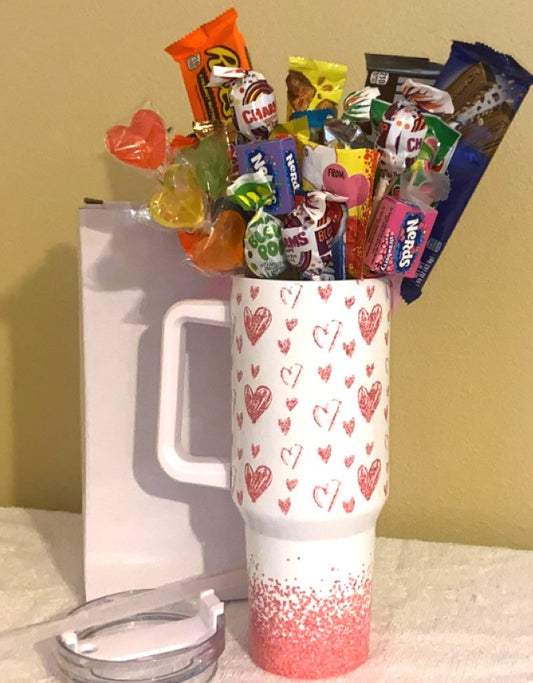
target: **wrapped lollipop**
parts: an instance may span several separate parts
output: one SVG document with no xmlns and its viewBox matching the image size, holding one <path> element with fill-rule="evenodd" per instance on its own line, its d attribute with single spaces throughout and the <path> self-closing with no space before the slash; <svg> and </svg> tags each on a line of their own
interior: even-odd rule
<svg viewBox="0 0 533 683">
<path fill-rule="evenodd" d="M 113 156 L 123 163 L 145 170 L 157 170 L 165 164 L 169 150 L 166 128 L 163 120 L 157 112 L 150 108 L 143 108 L 135 112 L 130 121 L 129 125 L 115 125 L 106 132 L 105 143 L 108 150 Z"/>
<path fill-rule="evenodd" d="M 379 88 L 367 86 L 365 88 L 353 92 L 346 96 L 343 103 L 343 113 L 340 119 L 345 123 L 353 126 L 356 125 L 360 126 L 363 124 L 368 124 L 370 120 L 370 106 L 372 100 L 379 97 L 380 93 Z"/>
<path fill-rule="evenodd" d="M 253 217 L 248 222 L 244 236 L 244 256 L 247 267 L 253 274 L 261 278 L 274 278 L 280 275 L 287 267 L 287 263 L 282 235 L 282 224 L 279 218 L 263 210 L 274 200 L 274 191 L 270 182 L 270 178 L 262 172 L 241 175 L 228 189 L 228 196 L 243 209 L 254 212 Z"/>
<path fill-rule="evenodd" d="M 374 194 L 374 206 L 382 199 L 395 179 L 413 164 L 417 159 L 423 144 L 427 131 L 427 123 L 422 112 L 427 111 L 436 114 L 451 113 L 454 108 L 448 93 L 426 85 L 416 83 L 407 79 L 402 89 L 402 99 L 392 104 L 386 109 L 380 122 L 377 132 L 376 146 L 381 154 L 379 163 L 380 175 Z"/>
<path fill-rule="evenodd" d="M 213 87 L 230 86 L 230 99 L 233 109 L 233 120 L 236 128 L 247 140 L 254 140 L 267 139 L 278 123 L 277 107 L 274 91 L 263 75 L 257 72 L 240 68 L 214 66 L 209 85 Z"/>
</svg>

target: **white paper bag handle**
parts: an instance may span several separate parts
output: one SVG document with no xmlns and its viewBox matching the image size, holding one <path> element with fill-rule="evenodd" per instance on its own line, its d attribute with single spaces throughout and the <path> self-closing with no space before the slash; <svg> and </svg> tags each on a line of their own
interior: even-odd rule
<svg viewBox="0 0 533 683">
<path fill-rule="evenodd" d="M 163 324 L 157 451 L 159 461 L 164 471 L 171 477 L 182 482 L 230 489 L 230 465 L 214 457 L 196 457 L 185 449 L 177 429 L 177 422 L 182 415 L 185 366 L 184 324 L 192 322 L 218 326 L 230 326 L 230 312 L 228 303 L 220 300 L 184 300 L 173 305 L 166 313 Z"/>
</svg>

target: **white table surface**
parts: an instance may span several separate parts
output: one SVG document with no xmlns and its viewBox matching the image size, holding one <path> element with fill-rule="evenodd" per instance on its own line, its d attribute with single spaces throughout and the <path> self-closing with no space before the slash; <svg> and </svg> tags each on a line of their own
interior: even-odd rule
<svg viewBox="0 0 533 683">
<path fill-rule="evenodd" d="M 533 682 L 533 552 L 516 550 L 380 538 L 377 542 L 372 614 L 371 654 L 368 662 L 350 675 L 328 681 L 383 682 L 505 681 Z M 14 508 L 0 508 L 0 604 L 3 629 L 11 629 L 61 614 L 82 601 L 82 534 L 81 515 Z M 226 648 L 212 683 L 250 683 L 288 680 L 258 670 L 250 660 L 247 651 L 247 602 L 226 604 Z M 48 683 L 60 680 L 51 653 L 50 640 L 28 647 L 11 636 L 0 645 L 0 683 Z"/>
</svg>

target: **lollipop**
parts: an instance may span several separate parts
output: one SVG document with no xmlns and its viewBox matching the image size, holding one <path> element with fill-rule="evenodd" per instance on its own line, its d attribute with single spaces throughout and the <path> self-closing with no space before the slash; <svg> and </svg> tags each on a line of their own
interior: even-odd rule
<svg viewBox="0 0 533 683">
<path fill-rule="evenodd" d="M 164 176 L 162 189 L 153 195 L 150 202 L 151 214 L 155 221 L 166 227 L 181 229 L 194 229 L 200 227 L 205 221 L 205 208 L 204 197 L 192 168 L 188 163 L 171 164 L 166 171 Z"/>
<path fill-rule="evenodd" d="M 233 118 L 235 127 L 245 138 L 252 140 L 267 139 L 278 123 L 276 100 L 274 91 L 262 74 L 254 71 L 237 68 L 214 66 L 212 76 L 209 82 L 210 86 L 230 85 L 230 99 L 233 109 Z"/>
<path fill-rule="evenodd" d="M 107 131 L 105 141 L 108 151 L 119 160 L 129 165 L 143 169 L 156 169 L 165 161 L 167 146 L 166 130 L 163 120 L 155 111 L 148 109 L 141 109 L 134 114 L 128 126 L 120 125 L 114 126 Z"/>
<path fill-rule="evenodd" d="M 386 193 L 392 182 L 415 162 L 421 150 L 427 130 L 427 123 L 421 110 L 439 114 L 453 112 L 453 106 L 449 94 L 445 92 L 429 86 L 415 83 L 409 79 L 404 84 L 402 91 L 402 98 L 387 108 L 379 124 L 377 134 L 376 147 L 381 153 L 379 164 L 381 175 L 374 194 L 374 202 L 378 203 Z"/>
</svg>

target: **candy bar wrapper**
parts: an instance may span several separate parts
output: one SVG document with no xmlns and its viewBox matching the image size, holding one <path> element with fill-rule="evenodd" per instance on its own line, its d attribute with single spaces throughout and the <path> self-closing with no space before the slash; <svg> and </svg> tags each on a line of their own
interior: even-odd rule
<svg viewBox="0 0 533 683">
<path fill-rule="evenodd" d="M 398 273 L 408 276 L 414 275 L 437 216 L 437 211 L 429 207 L 425 209 L 391 196 L 386 196 L 380 203 L 373 220 L 365 254 L 365 265 L 372 271 L 382 275 Z"/>
<path fill-rule="evenodd" d="M 287 261 L 296 269 L 303 280 L 323 280 L 344 279 L 343 275 L 344 271 L 343 264 L 339 264 L 334 251 L 334 244 L 343 240 L 347 212 L 343 197 L 337 197 L 324 192 L 312 191 L 285 217 L 282 231 Z"/>
<path fill-rule="evenodd" d="M 441 71 L 443 65 L 429 61 L 426 57 L 410 57 L 365 53 L 367 73 L 365 86 L 373 86 L 379 88 L 379 98 L 389 103 L 402 99 L 402 88 L 406 79 L 412 79 L 430 86 L 434 85 Z"/>
<path fill-rule="evenodd" d="M 480 43 L 471 44 L 455 41 L 452 45 L 451 53 L 435 86 L 447 90 L 451 95 L 455 110 L 447 119 L 449 124 L 456 127 L 461 136 L 447 168 L 451 183 L 449 198 L 438 205 L 438 216 L 414 277 L 402 279 L 401 295 L 408 304 L 414 301 L 422 294 L 422 289 L 444 248 L 498 146 L 501 142 L 533 81 L 533 76 L 516 62 L 511 56 L 500 53 Z"/>
<path fill-rule="evenodd" d="M 228 87 L 212 88 L 208 86 L 214 66 L 251 68 L 243 36 L 238 29 L 236 23 L 238 16 L 236 10 L 232 8 L 164 49 L 180 65 L 184 82 L 195 121 L 226 121 L 232 118 L 232 110 L 229 99 Z"/>
<path fill-rule="evenodd" d="M 300 57 L 290 57 L 286 81 L 287 87 L 287 119 L 291 118 L 292 114 L 297 111 L 321 109 L 331 109 L 336 114 L 338 106 L 341 100 L 347 73 L 347 66 L 313 59 L 307 59 Z"/>
<path fill-rule="evenodd" d="M 301 187 L 300 172 L 294 138 L 287 137 L 285 138 L 276 138 L 271 140 L 237 145 L 236 150 L 239 172 L 243 174 L 261 171 L 270 177 L 274 191 L 274 201 L 265 209 L 271 214 L 287 214 L 292 210 L 295 204 L 295 194 Z"/>
<path fill-rule="evenodd" d="M 346 251 L 346 271 L 347 277 L 358 279 L 362 277 L 365 238 L 368 223 L 372 209 L 372 191 L 380 152 L 370 148 L 352 149 L 336 149 L 315 143 L 298 135 L 298 143 L 302 146 L 301 165 L 303 190 L 325 190 L 338 196 L 347 197 L 348 217 L 346 223 L 345 245 Z"/>
</svg>

